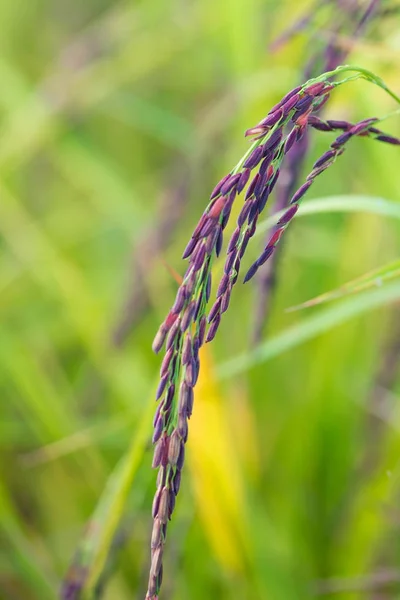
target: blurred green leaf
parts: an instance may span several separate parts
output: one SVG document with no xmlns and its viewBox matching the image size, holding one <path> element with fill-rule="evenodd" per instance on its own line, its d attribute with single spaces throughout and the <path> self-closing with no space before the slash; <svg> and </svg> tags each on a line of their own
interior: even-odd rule
<svg viewBox="0 0 400 600">
<path fill-rule="evenodd" d="M 396 282 L 377 290 L 373 290 L 362 294 L 355 298 L 351 298 L 336 305 L 322 310 L 316 315 L 304 319 L 299 323 L 276 335 L 264 342 L 259 347 L 237 357 L 230 359 L 218 366 L 217 373 L 221 380 L 244 372 L 256 365 L 269 360 L 331 329 L 336 326 L 373 309 L 398 301 L 400 297 L 400 283 Z"/>
<path fill-rule="evenodd" d="M 302 309 L 318 305 L 340 298 L 355 294 L 370 288 L 379 287 L 385 283 L 400 276 L 400 260 L 397 260 L 371 271 L 353 280 L 334 290 L 327 292 L 307 301 L 287 309 L 287 312 L 293 312 Z"/>
<path fill-rule="evenodd" d="M 76 551 L 74 560 L 64 580 L 64 588 L 67 589 L 76 587 L 83 590 L 86 598 L 94 598 L 95 590 L 105 567 L 110 550 L 124 511 L 127 500 L 132 488 L 135 475 L 142 461 L 149 439 L 149 434 L 153 409 L 153 404 L 149 401 L 138 424 L 130 447 L 108 479 L 102 494 L 86 528 L 86 532 Z"/>
<path fill-rule="evenodd" d="M 381 216 L 390 217 L 396 219 L 400 219 L 400 202 L 379 197 L 353 194 L 349 195 L 344 194 L 339 196 L 329 196 L 307 200 L 301 205 L 296 215 L 296 219 L 300 217 L 317 214 L 338 212 L 343 213 L 352 213 L 363 212 Z M 270 216 L 259 224 L 256 231 L 255 236 L 259 236 L 276 224 L 285 211 L 281 211 Z"/>
</svg>

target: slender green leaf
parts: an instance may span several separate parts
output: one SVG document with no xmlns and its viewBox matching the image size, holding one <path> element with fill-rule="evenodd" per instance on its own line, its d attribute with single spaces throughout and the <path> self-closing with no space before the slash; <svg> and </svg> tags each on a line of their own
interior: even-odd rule
<svg viewBox="0 0 400 600">
<path fill-rule="evenodd" d="M 388 264 L 373 270 L 353 280 L 334 290 L 327 292 L 307 301 L 287 309 L 287 313 L 302 309 L 322 304 L 336 299 L 345 297 L 349 295 L 355 294 L 370 288 L 379 287 L 388 281 L 400 277 L 400 260 L 396 260 Z"/>
<path fill-rule="evenodd" d="M 255 349 L 224 362 L 219 366 L 217 371 L 219 378 L 224 379 L 246 371 L 256 365 L 269 360 L 288 350 L 297 346 L 349 320 L 373 309 L 400 300 L 400 282 L 389 284 L 380 289 L 367 292 L 355 298 L 349 299 L 332 307 L 327 308 L 315 315 L 306 319 L 271 338 Z"/>
</svg>

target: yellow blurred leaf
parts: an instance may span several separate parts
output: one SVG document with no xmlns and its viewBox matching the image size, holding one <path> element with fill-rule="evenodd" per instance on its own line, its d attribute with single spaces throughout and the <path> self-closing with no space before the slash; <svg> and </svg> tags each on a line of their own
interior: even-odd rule
<svg viewBox="0 0 400 600">
<path fill-rule="evenodd" d="M 190 424 L 190 436 L 188 460 L 198 511 L 211 547 L 222 566 L 228 569 L 239 571 L 244 569 L 244 553 L 243 540 L 245 539 L 243 518 L 244 514 L 244 483 L 240 467 L 238 452 L 235 444 L 234 431 L 229 424 L 228 407 L 225 406 L 216 382 L 212 359 L 209 349 L 206 347 L 201 349 L 201 361 L 202 367 L 196 389 L 195 409 Z"/>
</svg>

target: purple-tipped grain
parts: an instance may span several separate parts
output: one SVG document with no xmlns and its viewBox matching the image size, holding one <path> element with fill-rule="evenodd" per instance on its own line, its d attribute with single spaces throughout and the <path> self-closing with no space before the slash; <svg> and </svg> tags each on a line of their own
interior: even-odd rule
<svg viewBox="0 0 400 600">
<path fill-rule="evenodd" d="M 224 274 L 222 277 L 218 287 L 216 296 L 218 298 L 224 294 L 227 288 L 229 281 L 229 277 L 228 275 L 224 273 Z"/>
<path fill-rule="evenodd" d="M 273 190 L 278 179 L 280 172 L 280 168 L 278 168 L 274 174 L 270 182 L 269 187 L 269 192 L 270 194 Z"/>
<path fill-rule="evenodd" d="M 165 412 L 169 411 L 170 407 L 171 408 L 175 392 L 175 384 L 171 383 L 168 387 L 164 401 L 164 405 L 163 408 Z"/>
<path fill-rule="evenodd" d="M 187 299 L 187 295 L 186 288 L 183 284 L 178 290 L 176 296 L 175 301 L 172 307 L 171 311 L 177 314 L 181 311 Z"/>
<path fill-rule="evenodd" d="M 180 408 L 185 415 L 189 417 L 191 416 L 192 409 L 193 405 L 193 388 L 184 380 L 181 384 L 179 394 L 179 404 Z"/>
<path fill-rule="evenodd" d="M 221 314 L 225 313 L 227 310 L 229 306 L 232 288 L 233 287 L 229 286 L 226 291 L 222 298 L 221 305 Z"/>
<path fill-rule="evenodd" d="M 163 431 L 164 425 L 163 419 L 160 416 L 155 425 L 152 439 L 152 443 L 154 444 L 159 441 Z"/>
<path fill-rule="evenodd" d="M 162 362 L 160 370 L 160 376 L 163 378 L 168 372 L 171 361 L 173 357 L 174 352 L 174 348 L 170 347 L 167 351 Z"/>
<path fill-rule="evenodd" d="M 272 254 L 274 250 L 274 246 L 270 246 L 268 245 L 264 250 L 256 262 L 257 268 L 264 264 Z"/>
<path fill-rule="evenodd" d="M 331 128 L 328 123 L 326 123 L 314 115 L 310 115 L 308 118 L 308 125 L 312 126 L 315 129 L 321 131 L 327 132 L 331 131 Z"/>
<path fill-rule="evenodd" d="M 182 319 L 181 323 L 180 328 L 183 334 L 187 329 L 188 329 L 191 324 L 194 314 L 196 307 L 195 303 L 192 301 L 186 308 L 183 313 Z"/>
<path fill-rule="evenodd" d="M 218 225 L 217 226 L 213 232 L 207 237 L 206 242 L 206 251 L 207 255 L 211 255 L 211 254 L 214 249 L 219 235 L 220 229 Z"/>
<path fill-rule="evenodd" d="M 210 217 L 208 217 L 205 221 L 198 235 L 199 238 L 204 238 L 214 231 L 216 226 L 217 222 L 214 218 Z"/>
<path fill-rule="evenodd" d="M 246 185 L 249 179 L 251 173 L 251 169 L 249 168 L 245 168 L 242 173 L 238 183 L 237 186 L 237 193 L 239 194 L 242 192 Z"/>
<path fill-rule="evenodd" d="M 338 149 L 342 146 L 351 138 L 353 134 L 349 131 L 348 131 L 339 136 L 332 144 L 332 148 Z"/>
<path fill-rule="evenodd" d="M 300 99 L 296 105 L 296 110 L 295 114 L 292 119 L 294 120 L 299 119 L 297 118 L 309 110 L 314 101 L 314 97 L 306 95 Z"/>
<path fill-rule="evenodd" d="M 210 298 L 211 293 L 212 277 L 210 272 L 207 277 L 207 279 L 205 289 L 205 296 L 206 302 L 208 302 Z"/>
<path fill-rule="evenodd" d="M 228 179 L 226 181 L 222 186 L 220 191 L 221 195 L 225 196 L 226 195 L 234 188 L 240 179 L 241 175 L 240 173 L 233 175 Z"/>
<path fill-rule="evenodd" d="M 193 238 L 193 236 L 188 243 L 183 253 L 182 258 L 185 259 L 192 255 L 194 249 L 195 249 L 197 242 L 197 238 Z"/>
<path fill-rule="evenodd" d="M 304 93 L 311 96 L 317 96 L 323 92 L 326 93 L 326 83 L 324 82 L 319 82 L 312 84 L 303 90 Z"/>
<path fill-rule="evenodd" d="M 273 107 L 270 111 L 271 114 L 283 106 L 288 100 L 299 92 L 302 88 L 302 86 L 298 86 L 292 90 L 285 95 L 280 102 Z"/>
<path fill-rule="evenodd" d="M 212 322 L 209 328 L 206 338 L 206 343 L 211 342 L 214 338 L 217 332 L 221 320 L 221 316 L 219 313 Z"/>
<path fill-rule="evenodd" d="M 279 220 L 277 224 L 278 226 L 285 225 L 293 218 L 296 213 L 298 209 L 298 204 L 294 204 L 289 208 Z"/>
<path fill-rule="evenodd" d="M 179 316 L 171 328 L 168 334 L 166 342 L 166 350 L 169 350 L 175 343 L 178 338 L 178 334 L 180 327 L 180 319 Z"/>
<path fill-rule="evenodd" d="M 203 315 L 200 320 L 199 327 L 199 345 L 202 346 L 204 342 L 205 334 L 207 319 L 205 315 Z"/>
<path fill-rule="evenodd" d="M 185 447 L 183 443 L 181 443 L 180 448 L 180 449 L 177 461 L 177 465 L 176 465 L 178 470 L 181 471 L 183 467 L 184 463 L 185 451 Z"/>
<path fill-rule="evenodd" d="M 259 201 L 257 200 L 252 203 L 251 208 L 248 215 L 248 224 L 252 223 L 259 213 Z M 242 242 L 242 247 L 245 241 L 247 246 L 247 243 L 246 236 L 243 243 Z"/>
<path fill-rule="evenodd" d="M 262 163 L 261 164 L 259 169 L 259 173 L 261 177 L 265 174 L 269 167 L 271 163 L 272 158 L 272 154 L 268 153 L 266 157 L 264 158 Z"/>
<path fill-rule="evenodd" d="M 228 174 L 222 178 L 220 182 L 216 185 L 211 194 L 210 199 L 212 200 L 217 197 L 220 193 L 222 187 L 231 176 L 232 175 Z"/>
<path fill-rule="evenodd" d="M 164 434 L 156 443 L 153 457 L 152 468 L 156 468 L 161 465 L 164 466 L 166 465 L 168 448 L 166 438 Z"/>
<path fill-rule="evenodd" d="M 246 250 L 249 241 L 251 236 L 250 235 L 250 230 L 246 230 L 243 237 L 239 250 L 239 258 L 240 260 L 243 256 Z M 255 215 L 254 220 L 258 214 L 257 210 Z M 249 216 L 249 221 L 250 219 L 251 213 Z"/>
<path fill-rule="evenodd" d="M 173 479 L 173 489 L 176 496 L 177 496 L 180 488 L 181 478 L 181 471 L 176 471 L 176 472 Z"/>
<path fill-rule="evenodd" d="M 330 150 L 326 152 L 313 164 L 313 169 L 317 169 L 336 156 L 336 152 L 334 150 Z"/>
<path fill-rule="evenodd" d="M 163 524 L 167 523 L 169 515 L 169 490 L 165 485 L 161 492 L 157 513 L 158 517 Z"/>
<path fill-rule="evenodd" d="M 215 247 L 215 251 L 217 258 L 220 254 L 222 249 L 223 241 L 223 237 L 222 228 L 223 227 L 219 228 L 217 237 L 216 238 Z"/>
<path fill-rule="evenodd" d="M 253 169 L 260 161 L 263 155 L 263 147 L 261 146 L 257 146 L 252 152 L 246 160 L 243 166 L 247 169 Z M 239 178 L 240 180 L 240 175 Z"/>
<path fill-rule="evenodd" d="M 283 133 L 281 128 L 273 132 L 269 139 L 267 141 L 264 145 L 264 150 L 273 151 L 281 141 Z"/>
<path fill-rule="evenodd" d="M 296 106 L 296 108 L 301 101 L 300 94 L 297 93 L 292 96 L 282 107 L 283 114 L 286 118 L 287 117 L 290 111 Z"/>
<path fill-rule="evenodd" d="M 206 213 L 203 213 L 192 235 L 192 238 L 197 240 L 199 238 L 200 234 L 201 231 L 207 219 L 208 218 Z"/>
<path fill-rule="evenodd" d="M 220 309 L 221 302 L 221 298 L 219 297 L 218 297 L 211 309 L 208 316 L 208 322 L 211 323 L 219 313 Z"/>
<path fill-rule="evenodd" d="M 300 200 L 305 194 L 311 186 L 314 180 L 310 180 L 303 184 L 296 192 L 292 197 L 290 204 L 294 204 Z"/>
<path fill-rule="evenodd" d="M 261 126 L 265 128 L 266 129 L 271 127 L 275 125 L 281 119 L 283 115 L 283 111 L 282 108 L 281 108 L 270 114 L 258 124 Z"/>
<path fill-rule="evenodd" d="M 257 263 L 254 263 L 249 269 L 246 274 L 244 278 L 243 282 L 246 283 L 254 276 L 258 269 L 258 267 Z"/>
<path fill-rule="evenodd" d="M 362 121 L 351 127 L 349 131 L 349 133 L 353 135 L 357 135 L 362 132 L 369 128 L 369 126 L 376 122 L 378 120 L 375 118 L 369 118 L 371 119 L 366 119 Z"/>
<path fill-rule="evenodd" d="M 285 142 L 284 149 L 284 153 L 287 154 L 295 142 L 297 135 L 297 131 L 294 127 L 287 137 Z"/>
<path fill-rule="evenodd" d="M 248 216 L 252 207 L 256 202 L 256 200 L 252 201 L 248 200 L 244 205 L 239 214 L 237 221 L 239 227 L 242 227 Z"/>
<path fill-rule="evenodd" d="M 326 122 L 330 129 L 327 130 L 337 130 L 337 129 L 346 131 L 351 128 L 351 124 L 349 122 L 341 120 L 327 120 L 327 122 Z"/>
<path fill-rule="evenodd" d="M 193 356 L 192 346 L 192 342 L 190 334 L 186 334 L 183 344 L 182 351 L 182 364 L 185 365 L 187 364 L 192 360 Z"/>
<path fill-rule="evenodd" d="M 152 346 L 153 352 L 157 354 L 160 351 L 164 344 L 168 331 L 163 324 L 159 329 L 154 339 Z"/>
<path fill-rule="evenodd" d="M 388 143 L 394 145 L 400 145 L 400 139 L 395 137 L 384 134 L 381 134 L 376 137 L 377 140 L 380 141 Z"/>
<path fill-rule="evenodd" d="M 266 183 L 267 183 L 269 174 L 268 169 L 264 174 L 260 176 L 254 189 L 254 197 L 259 198 L 263 191 L 264 191 Z"/>
<path fill-rule="evenodd" d="M 177 463 L 181 447 L 182 442 L 181 437 L 178 432 L 179 431 L 174 431 L 171 436 L 169 441 L 168 454 L 168 461 L 170 465 L 175 466 Z"/>
<path fill-rule="evenodd" d="M 192 257 L 191 261 L 193 266 L 193 270 L 196 271 L 200 270 L 204 263 L 204 261 L 206 253 L 206 247 L 204 243 L 197 248 L 195 253 L 192 256 Z"/>
<path fill-rule="evenodd" d="M 246 192 L 245 199 L 246 200 L 247 200 L 253 195 L 254 189 L 257 183 L 260 176 L 259 173 L 257 173 L 250 183 Z"/>
<path fill-rule="evenodd" d="M 234 231 L 229 242 L 227 250 L 227 253 L 229 253 L 236 247 L 240 234 L 240 226 L 234 230 Z"/>
<path fill-rule="evenodd" d="M 229 253 L 225 263 L 224 270 L 225 273 L 229 275 L 231 272 L 233 266 L 237 257 L 237 255 L 234 247 L 230 253 Z"/>
<path fill-rule="evenodd" d="M 270 194 L 269 191 L 269 186 L 267 186 L 264 190 L 258 201 L 257 205 L 258 209 L 258 212 L 261 213 L 264 209 L 268 200 Z"/>
<path fill-rule="evenodd" d="M 165 376 L 161 378 L 159 384 L 157 388 L 156 395 L 156 400 L 159 400 L 163 394 L 167 383 L 170 376 L 166 375 Z"/>
</svg>

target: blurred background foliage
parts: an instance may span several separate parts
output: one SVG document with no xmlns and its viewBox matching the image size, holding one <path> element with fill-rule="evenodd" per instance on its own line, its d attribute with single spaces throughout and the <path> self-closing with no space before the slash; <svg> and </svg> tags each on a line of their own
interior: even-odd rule
<svg viewBox="0 0 400 600">
<path fill-rule="evenodd" d="M 2 0 L 0 7 L 0 276 L 2 331 L 0 338 L 1 446 L 0 517 L 1 522 L 0 591 L 1 600 L 49 600 L 59 598 L 61 583 L 75 554 L 68 580 L 84 586 L 82 598 L 143 599 L 146 587 L 155 474 L 151 469 L 151 421 L 160 360 L 151 353 L 151 339 L 175 296 L 177 275 L 183 274 L 182 251 L 214 185 L 248 148 L 242 132 L 262 118 L 280 97 L 302 80 L 303 67 L 315 49 L 322 46 L 341 7 L 322 3 L 313 20 L 276 51 L 269 44 L 307 11 L 307 5 L 293 0 L 131 1 Z M 327 596 L 344 600 L 400 598 L 400 427 L 398 362 L 399 354 L 399 283 L 321 307 L 291 313 L 284 310 L 338 286 L 399 257 L 399 220 L 364 210 L 369 196 L 386 198 L 397 213 L 400 206 L 399 150 L 359 138 L 331 170 L 312 186 L 310 199 L 345 194 L 351 211 L 304 215 L 287 233 L 271 315 L 259 350 L 250 344 L 256 286 L 238 286 L 214 344 L 206 347 L 190 430 L 184 479 L 167 540 L 162 598 L 295 600 Z M 399 94 L 400 24 L 396 11 L 372 22 L 363 38 L 354 43 L 343 35 L 339 43 L 352 46 L 348 61 L 376 72 Z M 380 90 L 361 81 L 337 90 L 325 114 L 352 121 L 392 111 L 394 102 Z M 308 167 L 330 144 L 330 134 L 314 135 Z M 252 241 L 245 263 L 248 267 L 261 248 L 261 236 Z M 400 135 L 399 118 L 384 123 L 385 130 Z"/>
</svg>

